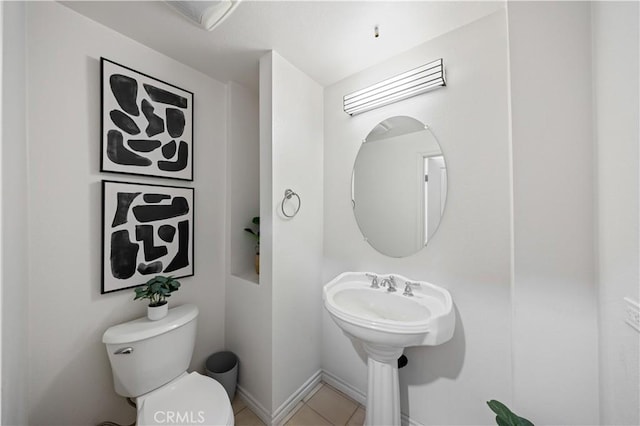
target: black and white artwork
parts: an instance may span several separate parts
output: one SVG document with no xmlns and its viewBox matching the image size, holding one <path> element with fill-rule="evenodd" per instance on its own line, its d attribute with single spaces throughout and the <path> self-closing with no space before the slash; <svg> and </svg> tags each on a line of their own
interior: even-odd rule
<svg viewBox="0 0 640 426">
<path fill-rule="evenodd" d="M 102 131 L 101 171 L 152 176 L 193 181 L 193 93 L 164 82 L 101 57 Z"/>
<path fill-rule="evenodd" d="M 194 211 L 194 189 L 190 188 L 121 182 L 108 181 L 102 180 L 102 294 L 136 286 L 144 283 L 157 274 L 172 275 L 177 278 L 194 275 L 193 257 L 194 253 L 193 235 Z"/>
</svg>

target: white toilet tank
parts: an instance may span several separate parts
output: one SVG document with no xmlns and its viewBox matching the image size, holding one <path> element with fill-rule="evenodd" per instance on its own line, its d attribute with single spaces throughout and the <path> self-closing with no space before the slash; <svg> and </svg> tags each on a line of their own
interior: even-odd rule
<svg viewBox="0 0 640 426">
<path fill-rule="evenodd" d="M 157 321 L 150 321 L 145 317 L 110 327 L 103 335 L 103 342 L 106 346 L 113 373 L 115 390 L 121 396 L 134 398 L 160 387 L 186 372 L 191 360 L 195 342 L 198 308 L 191 303 L 169 309 L 167 317 Z"/>
</svg>

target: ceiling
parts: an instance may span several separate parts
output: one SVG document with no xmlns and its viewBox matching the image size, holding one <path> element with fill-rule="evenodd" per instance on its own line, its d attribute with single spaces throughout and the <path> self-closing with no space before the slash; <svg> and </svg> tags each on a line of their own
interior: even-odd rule
<svg viewBox="0 0 640 426">
<path fill-rule="evenodd" d="M 274 50 L 323 86 L 327 86 L 442 34 L 478 19 L 504 7 L 504 2 L 464 1 L 257 1 L 243 0 L 233 14 L 211 32 L 204 31 L 188 21 L 163 2 L 153 1 L 62 1 L 64 5 L 151 48 L 223 82 L 232 80 L 257 91 L 259 58 L 269 50 Z M 374 38 L 374 28 L 379 25 L 380 37 Z"/>
</svg>

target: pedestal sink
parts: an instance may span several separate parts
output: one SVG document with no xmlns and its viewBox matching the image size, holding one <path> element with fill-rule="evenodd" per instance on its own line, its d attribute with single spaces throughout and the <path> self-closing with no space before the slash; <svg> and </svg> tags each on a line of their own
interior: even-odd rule
<svg viewBox="0 0 640 426">
<path fill-rule="evenodd" d="M 338 276 L 324 286 L 323 293 L 324 305 L 332 318 L 348 337 L 360 341 L 368 356 L 368 387 L 365 426 L 400 426 L 399 388 L 397 362 L 405 347 L 442 344 L 452 337 L 455 325 L 455 319 L 451 295 L 445 289 L 423 281 L 414 281 L 397 274 L 379 274 L 363 272 L 346 272 Z M 395 282 L 395 291 L 389 291 L 390 281 Z"/>
</svg>

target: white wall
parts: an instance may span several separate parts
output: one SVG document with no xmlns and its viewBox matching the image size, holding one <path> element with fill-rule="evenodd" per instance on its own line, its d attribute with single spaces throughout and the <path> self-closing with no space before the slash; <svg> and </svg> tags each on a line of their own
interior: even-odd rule
<svg viewBox="0 0 640 426">
<path fill-rule="evenodd" d="M 261 144 L 270 142 L 272 165 L 270 200 L 271 207 L 272 269 L 269 277 L 272 287 L 273 398 L 272 409 L 277 416 L 288 399 L 320 369 L 320 321 L 322 258 L 323 186 L 323 94 L 322 87 L 275 52 L 269 52 L 267 60 L 271 65 L 271 140 L 261 140 Z M 281 204 L 286 188 L 295 191 L 301 198 L 301 207 L 295 218 L 285 218 L 281 211 Z M 293 199 L 284 204 L 288 214 L 296 206 L 297 200 Z"/>
<path fill-rule="evenodd" d="M 99 173 L 100 120 L 99 57 L 104 56 L 195 92 L 195 182 L 182 185 L 196 187 L 195 214 L 195 277 L 181 279 L 183 287 L 171 300 L 171 304 L 196 303 L 201 311 L 192 368 L 201 369 L 207 355 L 222 348 L 224 338 L 225 264 L 224 232 L 226 159 L 225 86 L 214 80 L 88 19 L 55 2 L 32 2 L 27 5 L 28 157 L 29 254 L 29 424 L 94 424 L 108 419 L 125 424 L 134 418 L 134 410 L 114 393 L 109 363 L 101 339 L 103 331 L 113 324 L 145 315 L 145 303 L 133 301 L 132 290 L 100 295 L 100 179 L 177 185 L 176 181 Z"/>
<path fill-rule="evenodd" d="M 623 297 L 639 300 L 639 258 L 638 221 L 640 216 L 638 208 L 639 182 L 638 158 L 639 154 L 639 93 L 640 59 L 639 6 L 637 2 L 593 2 L 591 7 L 593 31 L 594 109 L 597 165 L 599 276 L 600 386 L 600 424 L 633 425 L 640 424 L 640 378 L 639 365 L 640 335 L 625 323 Z"/>
<path fill-rule="evenodd" d="M 227 161 L 228 181 L 227 201 L 228 209 L 228 268 L 225 309 L 225 346 L 239 357 L 239 386 L 245 397 L 250 399 L 259 409 L 252 408 L 265 419 L 269 419 L 272 392 L 271 353 L 271 289 L 264 283 L 258 284 L 258 277 L 254 270 L 254 242 L 243 229 L 249 225 L 252 217 L 260 215 L 260 163 L 258 95 L 234 82 L 229 82 L 228 87 L 228 157 Z"/>
<path fill-rule="evenodd" d="M 581 2 L 513 2 L 508 5 L 509 44 L 511 75 L 514 201 L 514 278 L 513 307 L 514 403 L 522 415 L 538 424 L 598 424 L 598 335 L 597 294 L 594 265 L 594 170 L 592 130 L 590 4 Z"/>
<path fill-rule="evenodd" d="M 26 138 L 25 23 L 25 5 L 21 2 L 3 2 L 2 31 L 2 175 L 2 392 L 2 425 L 22 425 L 27 423 L 27 307 L 28 268 L 27 263 L 27 158 Z"/>
<path fill-rule="evenodd" d="M 229 273 L 238 276 L 245 276 L 249 279 L 257 282 L 258 278 L 254 270 L 255 242 L 251 236 L 242 230 L 247 227 L 254 228 L 250 221 L 254 216 L 259 216 L 260 202 L 259 190 L 260 186 L 259 127 L 258 94 L 234 82 L 228 82 L 228 157 L 227 161 L 228 171 L 228 180 L 227 184 L 229 246 L 228 250 L 229 262 Z"/>
<path fill-rule="evenodd" d="M 493 398 L 511 404 L 510 212 L 510 150 L 509 143 L 507 35 L 505 10 L 496 13 L 446 34 L 325 89 L 324 244 L 325 265 L 323 277 L 324 283 L 343 271 L 395 272 L 417 280 L 427 280 L 451 291 L 457 310 L 457 325 L 452 341 L 441 346 L 406 349 L 409 365 L 399 371 L 402 411 L 421 424 L 493 424 L 495 419 L 484 402 Z M 352 167 L 362 140 L 377 123 L 394 115 L 409 115 L 429 125 L 441 145 L 448 167 L 449 189 L 446 208 L 440 227 L 426 248 L 413 256 L 397 259 L 380 255 L 364 241 L 353 216 L 350 199 Z M 342 95 L 441 57 L 445 60 L 448 81 L 447 87 L 353 117 L 342 112 Z M 343 382 L 345 389 L 364 394 L 366 387 L 366 366 L 362 351 L 358 351 L 324 312 L 323 325 L 322 366 L 327 372 Z"/>
</svg>

